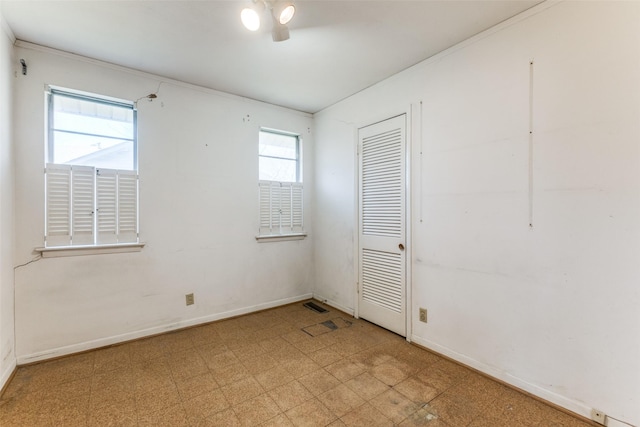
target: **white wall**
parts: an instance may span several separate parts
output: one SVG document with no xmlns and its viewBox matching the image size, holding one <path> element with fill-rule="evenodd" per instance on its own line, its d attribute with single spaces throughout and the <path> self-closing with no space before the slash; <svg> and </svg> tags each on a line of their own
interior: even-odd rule
<svg viewBox="0 0 640 427">
<path fill-rule="evenodd" d="M 12 372 L 16 364 L 14 325 L 13 249 L 13 167 L 12 160 L 13 154 L 11 141 L 12 137 L 12 89 L 14 77 L 13 71 L 15 62 L 13 52 L 13 36 L 6 25 L 2 16 L 2 6 L 0 2 L 0 391 L 5 384 Z"/>
<path fill-rule="evenodd" d="M 312 118 L 308 115 L 176 82 L 161 83 L 157 100 L 140 100 L 138 107 L 141 241 L 147 244 L 141 252 L 42 259 L 18 270 L 16 277 L 16 329 L 18 362 L 22 363 L 71 352 L 280 304 L 309 296 L 312 289 L 312 233 L 309 214 L 305 219 L 310 236 L 306 240 L 258 244 L 255 239 L 258 228 L 258 131 L 261 126 L 301 133 L 304 149 L 304 182 L 309 189 L 312 185 L 313 138 L 311 134 Z M 125 99 L 134 100 L 155 91 L 163 79 L 21 43 L 16 54 L 30 65 L 28 76 L 19 76 L 16 86 L 15 136 L 16 140 L 16 264 L 35 258 L 34 249 L 43 245 L 44 204 L 43 189 L 44 143 L 44 88 L 48 84 Z M 185 294 L 195 292 L 195 306 L 185 306 Z M 310 212 L 310 189 L 306 194 L 305 207 Z"/>
<path fill-rule="evenodd" d="M 545 4 L 321 112 L 316 115 L 315 243 L 316 293 L 341 306 L 354 309 L 355 269 L 355 129 L 360 125 L 406 111 L 411 103 L 422 101 L 422 139 L 412 141 L 412 310 L 413 340 L 588 417 L 591 406 L 628 423 L 640 425 L 640 185 L 640 2 L 564 2 Z M 528 179 L 529 61 L 534 60 L 534 160 L 533 229 L 529 229 Z M 429 324 L 417 322 L 418 307 L 429 309 Z"/>
</svg>

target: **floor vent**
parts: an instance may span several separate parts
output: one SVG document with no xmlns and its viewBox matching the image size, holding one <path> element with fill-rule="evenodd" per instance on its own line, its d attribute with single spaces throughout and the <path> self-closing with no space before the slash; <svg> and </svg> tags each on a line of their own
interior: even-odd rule
<svg viewBox="0 0 640 427">
<path fill-rule="evenodd" d="M 329 311 L 313 302 L 309 302 L 302 304 L 307 308 L 318 313 L 325 313 Z"/>
</svg>

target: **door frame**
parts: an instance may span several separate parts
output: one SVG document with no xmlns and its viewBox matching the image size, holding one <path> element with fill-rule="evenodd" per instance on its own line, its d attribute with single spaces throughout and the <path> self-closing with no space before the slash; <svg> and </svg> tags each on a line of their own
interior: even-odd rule
<svg viewBox="0 0 640 427">
<path fill-rule="evenodd" d="M 355 169 L 354 186 L 355 192 L 354 211 L 356 227 L 354 233 L 354 263 L 355 285 L 353 290 L 354 300 L 354 317 L 359 319 L 360 258 L 359 254 L 360 248 L 360 167 L 359 129 L 405 114 L 406 123 L 405 134 L 405 227 L 405 310 L 406 340 L 411 343 L 412 329 L 412 281 L 412 225 L 411 221 L 413 208 L 412 197 L 412 153 L 415 141 L 419 141 L 421 134 L 420 128 L 421 124 L 421 101 L 414 102 L 403 108 L 394 108 L 384 113 L 378 114 L 367 120 L 356 123 L 354 130 L 354 155 Z"/>
</svg>

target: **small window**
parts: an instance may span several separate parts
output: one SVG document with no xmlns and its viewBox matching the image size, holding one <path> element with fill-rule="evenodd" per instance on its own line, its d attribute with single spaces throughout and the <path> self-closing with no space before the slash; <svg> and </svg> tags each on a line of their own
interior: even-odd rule
<svg viewBox="0 0 640 427">
<path fill-rule="evenodd" d="M 45 247 L 76 246 L 133 243 L 138 243 L 138 186 L 137 163 L 136 112 L 133 103 L 74 91 L 50 88 L 48 94 L 48 131 L 45 176 L 46 191 L 45 196 Z"/>
<path fill-rule="evenodd" d="M 259 185 L 260 225 L 258 239 L 272 237 L 304 236 L 303 223 L 303 187 L 301 175 L 300 137 L 294 134 L 262 129 L 259 135 Z"/>
<path fill-rule="evenodd" d="M 300 156 L 299 141 L 299 137 L 296 135 L 281 133 L 273 131 L 261 130 L 259 137 L 259 179 L 265 181 L 294 182 L 301 182 L 299 160 Z"/>
</svg>

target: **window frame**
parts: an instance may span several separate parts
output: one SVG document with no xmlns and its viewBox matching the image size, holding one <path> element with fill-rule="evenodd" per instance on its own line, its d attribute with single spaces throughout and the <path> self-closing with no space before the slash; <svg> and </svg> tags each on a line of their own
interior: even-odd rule
<svg viewBox="0 0 640 427">
<path fill-rule="evenodd" d="M 304 192 L 302 158 L 302 140 L 301 135 L 297 133 L 261 127 L 258 136 L 258 176 L 259 222 L 258 233 L 255 238 L 259 242 L 272 242 L 304 239 L 307 235 L 304 226 Z M 262 157 L 289 161 L 296 160 L 296 181 L 284 181 L 264 180 L 260 179 L 260 161 Z M 267 133 L 295 138 L 295 159 L 275 156 L 267 156 L 260 154 L 260 138 L 262 133 Z M 280 204 L 285 200 L 282 196 L 288 187 L 292 193 L 286 210 L 292 225 L 294 221 L 293 218 L 299 215 L 300 223 L 298 230 L 283 230 L 280 216 L 277 221 L 273 219 L 273 210 L 272 205 L 275 201 Z M 266 215 L 270 218 L 269 223 L 270 233 L 263 232 L 263 219 Z M 268 192 L 269 210 L 266 212 L 265 196 Z M 276 224 L 278 224 L 278 232 L 273 232 Z M 299 197 L 295 197 L 293 193 L 299 191 Z M 293 207 L 299 205 L 298 211 Z M 281 216 L 284 209 L 280 209 Z M 276 192 L 272 190 L 279 188 Z M 294 202 L 299 199 L 299 203 Z"/>
<path fill-rule="evenodd" d="M 44 246 L 36 249 L 44 257 L 52 257 L 81 255 L 105 253 L 139 252 L 145 244 L 140 242 L 139 225 L 139 190 L 137 109 L 134 101 L 127 101 L 105 96 L 52 86 L 47 86 L 45 91 L 46 101 L 47 126 L 45 148 L 45 181 L 44 215 L 45 227 Z M 56 235 L 49 235 L 48 223 L 50 215 L 48 201 L 49 190 L 48 175 L 49 166 L 57 165 L 92 169 L 95 174 L 93 190 L 93 211 L 91 212 L 93 225 L 92 243 L 74 243 L 74 214 L 73 210 L 69 212 L 69 240 L 67 244 L 56 244 L 49 246 L 49 239 Z M 58 96 L 131 110 L 132 114 L 132 133 L 131 138 L 122 138 L 94 133 L 56 129 L 54 121 L 54 99 Z M 132 169 L 113 169 L 102 167 L 96 164 L 92 165 L 74 165 L 70 163 L 53 163 L 55 152 L 55 141 L 54 132 L 61 132 L 92 137 L 113 139 L 121 141 L 130 141 L 132 145 Z M 119 219 L 120 209 L 116 214 L 118 218 L 114 226 L 116 241 L 112 242 L 101 241 L 99 226 L 100 222 L 98 210 L 100 196 L 110 195 L 99 190 L 98 183 L 101 171 L 115 173 L 117 185 L 114 195 L 117 199 L 118 207 L 121 201 L 127 203 L 122 209 L 127 209 L 131 202 L 135 202 L 135 214 L 134 229 L 126 226 L 130 230 L 121 241 L 117 241 L 125 231 L 120 231 L 122 224 Z M 122 185 L 126 186 L 127 179 L 131 182 L 134 177 L 135 187 L 133 195 L 120 197 L 120 191 L 126 188 L 120 186 L 120 174 L 125 180 Z M 73 199 L 74 181 L 70 181 L 69 191 L 71 195 L 70 204 Z M 125 219 L 125 224 L 132 224 L 132 222 Z"/>
<path fill-rule="evenodd" d="M 273 156 L 262 155 L 258 150 L 258 168 L 260 167 L 260 157 L 275 159 L 292 161 L 290 160 L 295 160 L 296 164 L 296 181 L 276 181 L 279 182 L 290 182 L 301 183 L 303 182 L 302 175 L 302 163 L 301 136 L 296 133 L 278 130 L 275 129 L 262 127 L 259 131 L 258 140 L 258 147 L 260 147 L 260 135 L 263 133 L 285 136 L 295 138 L 296 147 L 295 148 L 296 155 L 295 159 Z M 258 169 L 258 177 L 260 175 L 260 169 Z M 261 180 L 259 177 L 259 181 L 268 181 L 266 180 Z"/>
<path fill-rule="evenodd" d="M 54 163 L 54 130 L 54 116 L 53 112 L 54 104 L 54 96 L 59 96 L 86 101 L 123 108 L 131 109 L 133 116 L 133 137 L 131 140 L 133 144 L 133 170 L 138 172 L 138 140 L 137 117 L 137 110 L 135 102 L 89 93 L 49 85 L 46 90 L 47 102 L 47 151 L 45 155 L 45 163 Z M 117 138 L 96 134 L 92 134 L 62 130 L 57 130 L 61 132 L 87 135 L 110 139 L 129 140 L 128 138 Z"/>
</svg>

